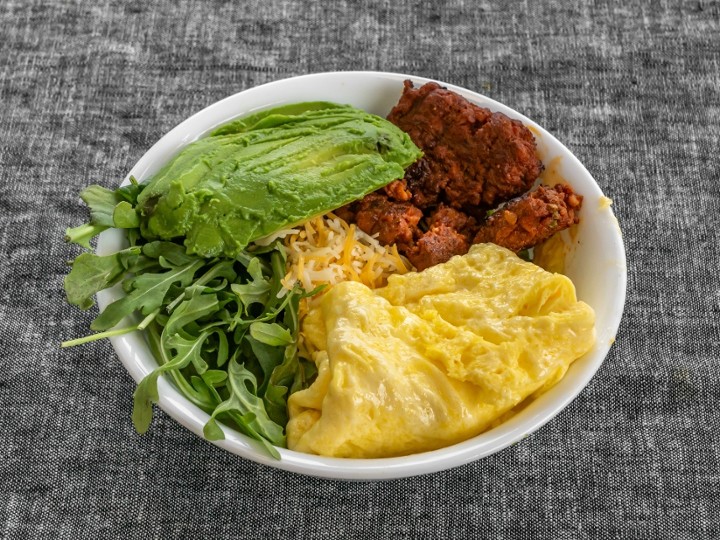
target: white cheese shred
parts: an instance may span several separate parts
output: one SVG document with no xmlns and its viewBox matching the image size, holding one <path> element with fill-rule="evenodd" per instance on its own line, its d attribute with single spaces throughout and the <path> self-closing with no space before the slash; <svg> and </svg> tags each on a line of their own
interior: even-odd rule
<svg viewBox="0 0 720 540">
<path fill-rule="evenodd" d="M 382 246 L 377 239 L 351 225 L 332 213 L 314 218 L 295 228 L 278 231 L 270 241 L 281 238 L 287 254 L 287 273 L 281 281 L 286 290 L 291 290 L 299 282 L 305 290 L 309 291 L 323 284 L 331 286 L 343 281 L 358 281 L 372 289 L 385 285 L 389 276 L 393 274 L 403 274 L 413 269 L 409 261 L 399 254 L 396 246 Z"/>
</svg>

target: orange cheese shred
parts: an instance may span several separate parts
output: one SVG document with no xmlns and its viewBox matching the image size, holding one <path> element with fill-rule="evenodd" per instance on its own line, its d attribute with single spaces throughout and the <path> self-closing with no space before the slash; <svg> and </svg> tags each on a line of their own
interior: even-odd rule
<svg viewBox="0 0 720 540">
<path fill-rule="evenodd" d="M 286 290 L 292 289 L 297 283 L 307 290 L 311 290 L 322 284 L 331 286 L 342 281 L 358 281 L 373 289 L 387 284 L 387 278 L 393 274 L 403 274 L 413 269 L 412 265 L 399 254 L 396 246 L 382 246 L 376 238 L 361 231 L 353 224 L 349 224 L 331 212 L 323 216 L 314 218 L 294 228 L 280 231 L 257 242 L 260 245 L 268 245 L 280 238 L 287 254 L 287 273 L 281 281 Z"/>
</svg>

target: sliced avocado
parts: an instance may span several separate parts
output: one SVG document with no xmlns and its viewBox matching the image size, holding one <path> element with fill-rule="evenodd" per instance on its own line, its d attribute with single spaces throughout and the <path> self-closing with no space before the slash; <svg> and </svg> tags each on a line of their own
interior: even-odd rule
<svg viewBox="0 0 720 540">
<path fill-rule="evenodd" d="M 188 253 L 209 257 L 218 256 L 234 257 L 252 241 L 342 206 L 403 176 L 406 168 L 421 156 L 421 152 L 404 132 L 386 120 L 353 107 L 320 102 L 281 106 L 236 120 L 214 130 L 211 135 L 189 145 L 152 177 L 137 199 L 143 235 L 149 238 L 173 239 L 183 237 Z"/>
</svg>

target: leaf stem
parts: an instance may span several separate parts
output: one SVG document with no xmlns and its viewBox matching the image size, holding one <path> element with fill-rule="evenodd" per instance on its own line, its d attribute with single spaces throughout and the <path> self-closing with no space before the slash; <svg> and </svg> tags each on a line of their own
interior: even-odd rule
<svg viewBox="0 0 720 540">
<path fill-rule="evenodd" d="M 88 223 L 75 227 L 66 229 L 65 237 L 65 241 L 78 244 L 86 248 L 90 247 L 89 241 L 95 236 L 99 234 L 108 228 L 107 226 L 100 225 L 89 223 Z"/>
<path fill-rule="evenodd" d="M 138 325 L 129 327 L 110 330 L 75 339 L 61 342 L 61 348 L 71 347 L 102 339 L 125 334 L 138 330 Z"/>
<path fill-rule="evenodd" d="M 155 318 L 159 314 L 159 309 L 157 309 L 144 318 L 138 325 L 118 329 L 114 329 L 71 340 L 61 342 L 61 348 L 71 347 L 102 339 L 125 334 L 140 330 L 141 331 L 145 329 Z"/>
</svg>

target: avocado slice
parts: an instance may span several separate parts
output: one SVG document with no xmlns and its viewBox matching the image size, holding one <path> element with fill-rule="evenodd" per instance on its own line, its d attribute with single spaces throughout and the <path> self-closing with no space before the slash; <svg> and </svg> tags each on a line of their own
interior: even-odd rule
<svg viewBox="0 0 720 540">
<path fill-rule="evenodd" d="M 214 130 L 210 135 L 187 146 L 150 179 L 138 198 L 138 209 L 142 234 L 147 238 L 174 239 L 183 238 L 188 253 L 208 257 L 234 257 L 252 241 L 330 211 L 359 198 L 403 176 L 404 170 L 422 155 L 407 134 L 386 120 L 350 106 L 323 102 L 309 102 L 276 107 L 232 121 Z"/>
</svg>

